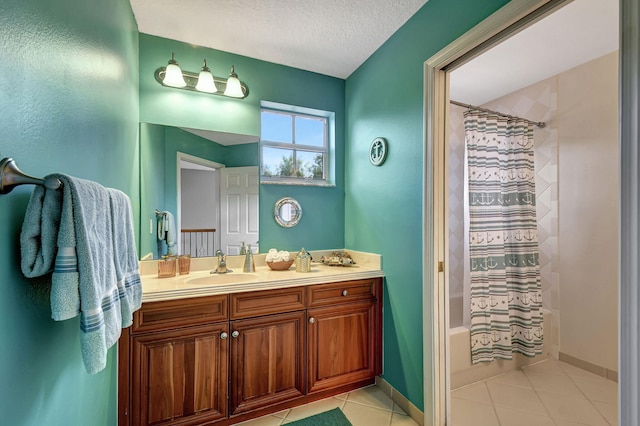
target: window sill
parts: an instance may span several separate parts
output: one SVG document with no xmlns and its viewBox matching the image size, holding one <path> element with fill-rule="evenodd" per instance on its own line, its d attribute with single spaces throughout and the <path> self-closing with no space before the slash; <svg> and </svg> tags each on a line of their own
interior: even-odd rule
<svg viewBox="0 0 640 426">
<path fill-rule="evenodd" d="M 326 187 L 336 187 L 336 185 L 325 181 L 301 180 L 291 180 L 281 179 L 267 180 L 261 179 L 259 184 L 270 185 L 278 185 L 301 186 Z"/>
</svg>

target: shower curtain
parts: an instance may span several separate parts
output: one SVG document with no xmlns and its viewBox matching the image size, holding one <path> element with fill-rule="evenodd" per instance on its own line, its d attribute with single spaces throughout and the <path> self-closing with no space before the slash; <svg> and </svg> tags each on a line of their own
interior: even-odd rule
<svg viewBox="0 0 640 426">
<path fill-rule="evenodd" d="M 467 154 L 469 230 L 468 234 L 469 254 L 471 341 L 472 363 L 492 361 L 496 358 L 511 359 L 514 352 L 530 357 L 542 353 L 542 300 L 537 235 L 534 158 L 533 127 L 528 121 L 470 110 L 464 113 L 465 139 Z"/>
</svg>

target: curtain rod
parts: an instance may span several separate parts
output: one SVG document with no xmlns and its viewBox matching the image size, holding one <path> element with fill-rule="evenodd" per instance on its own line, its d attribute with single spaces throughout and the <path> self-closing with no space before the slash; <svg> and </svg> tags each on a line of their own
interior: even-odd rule
<svg viewBox="0 0 640 426">
<path fill-rule="evenodd" d="M 450 103 L 459 106 L 474 110 L 486 112 L 499 115 L 507 118 L 520 119 L 524 120 L 540 128 L 544 128 L 547 124 L 544 122 L 537 122 L 533 121 L 523 118 L 506 114 L 488 109 L 459 102 L 458 101 L 450 100 Z"/>
</svg>

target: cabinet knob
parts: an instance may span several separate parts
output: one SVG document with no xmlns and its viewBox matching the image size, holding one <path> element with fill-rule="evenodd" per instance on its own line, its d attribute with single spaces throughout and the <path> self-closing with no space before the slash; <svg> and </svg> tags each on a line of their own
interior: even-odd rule
<svg viewBox="0 0 640 426">
<path fill-rule="evenodd" d="M 346 296 L 348 295 L 348 291 L 347 290 L 343 290 L 342 295 L 342 296 Z"/>
<path fill-rule="evenodd" d="M 237 330 L 232 332 L 232 337 L 235 338 L 239 336 L 239 332 Z"/>
<path fill-rule="evenodd" d="M 310 322 L 311 324 L 315 323 L 315 319 L 316 318 L 313 317 L 309 318 L 308 322 L 309 320 L 309 324 Z"/>
<path fill-rule="evenodd" d="M 225 332 L 222 332 L 220 336 L 221 339 L 226 339 L 228 336 L 229 335 Z"/>
</svg>

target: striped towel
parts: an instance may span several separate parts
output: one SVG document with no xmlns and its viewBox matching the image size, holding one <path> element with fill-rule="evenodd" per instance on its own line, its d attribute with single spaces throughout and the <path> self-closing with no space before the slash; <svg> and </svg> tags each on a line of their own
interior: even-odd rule
<svg viewBox="0 0 640 426">
<path fill-rule="evenodd" d="M 141 290 L 130 201 L 125 194 L 117 190 L 105 188 L 95 182 L 54 174 L 63 184 L 62 190 L 47 190 L 39 185 L 35 188 L 27 208 L 21 234 L 22 269 L 25 276 L 30 277 L 45 275 L 53 270 L 51 296 L 52 318 L 59 321 L 81 315 L 81 350 L 86 369 L 91 375 L 100 371 L 106 366 L 107 350 L 118 341 L 122 328 L 131 325 L 133 312 L 141 307 Z"/>
</svg>

